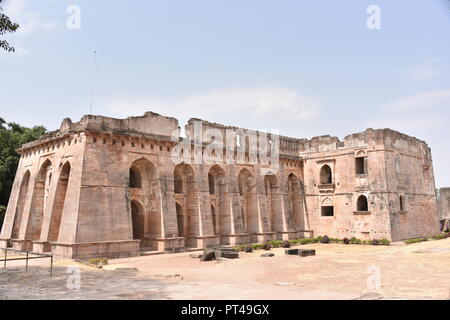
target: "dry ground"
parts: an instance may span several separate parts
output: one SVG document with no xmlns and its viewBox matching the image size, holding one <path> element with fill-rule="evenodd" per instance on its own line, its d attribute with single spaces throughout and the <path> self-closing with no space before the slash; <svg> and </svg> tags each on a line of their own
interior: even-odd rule
<svg viewBox="0 0 450 320">
<path fill-rule="evenodd" d="M 158 255 L 124 259 L 110 260 L 109 265 L 102 270 L 67 260 L 57 260 L 55 264 L 54 277 L 50 279 L 47 259 L 32 262 L 28 273 L 24 272 L 24 263 L 9 263 L 7 269 L 0 269 L 0 299 L 251 299 L 450 299 L 450 239 L 401 246 L 369 246 L 330 244 L 315 244 L 300 247 L 317 250 L 317 256 L 303 258 L 284 255 L 284 249 L 272 249 L 276 257 L 268 258 L 259 257 L 265 251 L 256 251 L 252 253 L 240 253 L 241 258 L 233 260 L 202 262 L 197 259 L 191 258 L 189 253 Z M 67 267 L 77 265 L 81 268 L 81 290 L 73 290 L 67 289 L 67 282 L 71 280 Z M 381 288 L 368 287 L 368 279 L 375 279 L 378 269 Z"/>
</svg>

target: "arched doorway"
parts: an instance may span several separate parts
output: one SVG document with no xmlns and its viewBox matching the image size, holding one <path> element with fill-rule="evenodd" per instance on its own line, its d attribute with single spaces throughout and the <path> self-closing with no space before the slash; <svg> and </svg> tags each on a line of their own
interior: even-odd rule
<svg viewBox="0 0 450 320">
<path fill-rule="evenodd" d="M 184 217 L 183 221 L 186 225 L 182 227 L 187 232 L 183 234 L 186 236 L 198 236 L 200 233 L 200 223 L 198 215 L 198 196 L 194 171 L 190 165 L 186 164 L 178 164 L 174 170 L 174 179 L 175 201 L 179 203 L 183 209 Z"/>
<path fill-rule="evenodd" d="M 183 207 L 177 202 L 176 203 L 176 208 L 177 220 L 178 230 L 178 234 L 180 237 L 184 237 L 185 235 L 185 216 L 183 211 Z"/>
<path fill-rule="evenodd" d="M 156 239 L 161 238 L 162 234 L 161 221 L 162 223 L 161 200 L 162 195 L 161 192 L 159 176 L 156 166 L 146 158 L 142 158 L 133 162 L 129 170 L 129 182 L 133 228 L 133 238 L 141 240 L 141 246 L 156 249 L 157 245 Z"/>
<path fill-rule="evenodd" d="M 41 167 L 36 178 L 34 188 L 32 201 L 29 221 L 26 234 L 26 239 L 35 240 L 39 240 L 41 232 L 43 216 L 46 209 L 48 194 L 49 196 L 49 190 L 52 180 L 52 164 L 50 160 L 46 160 Z"/>
<path fill-rule="evenodd" d="M 71 168 L 70 162 L 66 162 L 62 167 L 58 181 L 54 202 L 51 219 L 48 240 L 50 242 L 54 242 L 58 241 L 61 223 L 62 216 L 66 197 L 67 189 L 69 184 L 69 180 Z"/>
<path fill-rule="evenodd" d="M 229 203 L 227 183 L 226 175 L 225 170 L 218 165 L 215 165 L 209 170 L 208 177 L 210 196 L 211 211 L 212 217 L 214 234 L 219 235 L 231 234 L 231 223 L 229 215 L 227 214 L 227 210 L 229 210 Z"/>
<path fill-rule="evenodd" d="M 239 172 L 238 177 L 238 183 L 240 200 L 242 211 L 243 228 L 242 232 L 247 233 L 254 233 L 258 232 L 258 219 L 257 214 L 255 188 L 255 181 L 251 172 L 246 168 L 244 168 Z"/>
<path fill-rule="evenodd" d="M 305 230 L 304 194 L 304 185 L 302 181 L 292 172 L 288 177 L 288 195 L 290 208 L 292 213 L 295 226 L 297 230 Z"/>
<path fill-rule="evenodd" d="M 28 188 L 29 184 L 30 176 L 30 172 L 31 171 L 27 170 L 22 179 L 16 211 L 14 219 L 12 233 L 11 238 L 13 239 L 17 239 L 19 235 L 20 227 L 22 220 L 24 208 L 25 201 L 27 197 Z"/>
<path fill-rule="evenodd" d="M 137 201 L 132 199 L 131 204 L 131 216 L 132 220 L 133 238 L 135 240 L 141 240 L 141 245 L 144 241 L 144 232 L 145 234 L 144 227 L 144 217 L 143 208 L 141 204 Z"/>
<path fill-rule="evenodd" d="M 282 200 L 281 199 L 279 191 L 279 185 L 278 180 L 276 176 L 272 174 L 267 174 L 264 178 L 266 201 L 268 212 L 268 216 L 270 223 L 270 231 L 274 232 L 279 231 L 283 231 L 283 224 L 280 205 Z"/>
</svg>

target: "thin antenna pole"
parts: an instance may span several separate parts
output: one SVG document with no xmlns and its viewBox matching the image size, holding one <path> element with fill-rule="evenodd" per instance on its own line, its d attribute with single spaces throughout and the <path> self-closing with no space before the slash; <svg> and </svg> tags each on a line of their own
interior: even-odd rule
<svg viewBox="0 0 450 320">
<path fill-rule="evenodd" d="M 90 110 L 90 114 L 92 114 L 93 110 L 93 102 L 94 94 L 95 80 L 95 76 L 96 58 L 96 51 L 94 51 L 93 54 L 92 74 L 92 82 L 91 93 Z"/>
</svg>

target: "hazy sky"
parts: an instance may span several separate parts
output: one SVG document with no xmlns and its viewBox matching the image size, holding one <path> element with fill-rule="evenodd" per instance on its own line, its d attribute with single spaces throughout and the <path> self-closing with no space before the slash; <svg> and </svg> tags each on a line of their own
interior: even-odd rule
<svg viewBox="0 0 450 320">
<path fill-rule="evenodd" d="M 221 123 L 263 130 L 276 130 L 282 134 L 304 138 L 327 134 L 343 137 L 370 127 L 379 128 L 389 127 L 417 137 L 428 142 L 432 149 L 438 187 L 450 186 L 450 171 L 447 167 L 450 157 L 450 0 L 342 0 L 316 1 L 284 0 L 135 0 L 131 1 L 103 0 L 6 0 L 4 11 L 21 24 L 21 30 L 8 38 L 16 48 L 16 54 L 0 52 L 0 117 L 29 126 L 44 124 L 50 130 L 58 128 L 62 119 L 68 117 L 76 121 L 89 112 L 93 50 L 97 51 L 93 113 L 117 117 L 143 114 L 146 110 L 176 117 L 183 127 L 187 118 L 196 117 Z M 366 24 L 370 4 L 381 8 L 381 30 L 369 30 Z M 67 19 L 76 17 L 70 5 L 80 8 L 80 29 L 68 29 Z M 69 19 L 70 27 L 76 26 L 76 20 Z"/>
</svg>

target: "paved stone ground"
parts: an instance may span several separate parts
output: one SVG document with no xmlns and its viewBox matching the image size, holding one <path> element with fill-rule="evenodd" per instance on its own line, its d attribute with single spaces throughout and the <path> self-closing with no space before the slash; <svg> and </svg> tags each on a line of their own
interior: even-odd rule
<svg viewBox="0 0 450 320">
<path fill-rule="evenodd" d="M 103 270 L 65 260 L 56 260 L 53 279 L 49 275 L 48 262 L 43 260 L 32 261 L 29 273 L 24 273 L 23 263 L 10 263 L 6 269 L 0 269 L 0 299 L 366 299 L 370 300 L 389 299 L 450 299 L 450 239 L 407 245 L 387 246 L 367 246 L 330 244 L 326 245 L 318 244 L 305 246 L 301 248 L 318 250 L 316 256 L 304 258 L 284 255 L 284 249 L 273 249 L 274 257 L 263 258 L 259 256 L 266 251 L 256 251 L 252 253 L 240 253 L 241 259 L 204 262 L 190 257 L 189 253 L 161 255 L 112 260 Z M 71 274 L 67 272 L 67 266 L 75 265 L 81 267 L 81 290 L 68 290 L 67 283 Z M 368 279 L 380 279 L 381 288 L 367 287 Z"/>
</svg>

